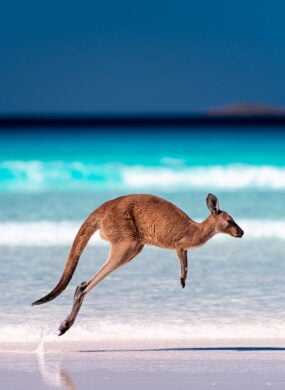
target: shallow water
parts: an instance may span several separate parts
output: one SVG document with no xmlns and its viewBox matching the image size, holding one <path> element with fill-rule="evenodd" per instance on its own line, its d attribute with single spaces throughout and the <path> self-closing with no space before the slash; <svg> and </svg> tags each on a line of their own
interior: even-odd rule
<svg viewBox="0 0 285 390">
<path fill-rule="evenodd" d="M 88 214 L 106 200 L 127 193 L 152 193 L 164 197 L 178 205 L 194 219 L 201 221 L 209 215 L 204 200 L 210 191 L 219 197 L 221 208 L 229 212 L 246 232 L 241 240 L 226 236 L 218 236 L 201 248 L 189 253 L 189 278 L 184 291 L 179 284 L 179 266 L 174 252 L 151 247 L 146 248 L 134 261 L 111 275 L 91 292 L 85 301 L 76 323 L 64 338 L 168 338 L 285 337 L 284 317 L 285 277 L 284 245 L 285 235 L 285 137 L 283 132 L 266 129 L 262 131 L 231 130 L 185 131 L 173 129 L 173 131 L 99 132 L 21 132 L 0 134 L 0 238 L 2 269 L 0 276 L 0 338 L 17 340 L 38 338 L 44 328 L 51 336 L 68 313 L 76 284 L 92 276 L 107 257 L 109 245 L 95 236 L 84 253 L 70 285 L 58 299 L 43 306 L 31 307 L 31 303 L 48 292 L 59 279 L 75 233 Z"/>
</svg>

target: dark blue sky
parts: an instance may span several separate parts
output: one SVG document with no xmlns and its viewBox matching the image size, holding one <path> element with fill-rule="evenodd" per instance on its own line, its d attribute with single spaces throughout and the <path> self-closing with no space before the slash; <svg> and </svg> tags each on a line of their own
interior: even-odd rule
<svg viewBox="0 0 285 390">
<path fill-rule="evenodd" d="M 197 111 L 235 102 L 255 102 L 285 107 L 285 0 L 271 1 L 212 1 L 165 1 L 145 0 L 140 2 L 119 0 L 107 1 L 70 1 L 62 0 L 36 1 L 10 0 L 1 3 L 0 26 L 0 113 L 38 112 L 70 112 L 74 113 L 95 112 L 136 112 L 157 111 L 162 112 Z"/>
</svg>

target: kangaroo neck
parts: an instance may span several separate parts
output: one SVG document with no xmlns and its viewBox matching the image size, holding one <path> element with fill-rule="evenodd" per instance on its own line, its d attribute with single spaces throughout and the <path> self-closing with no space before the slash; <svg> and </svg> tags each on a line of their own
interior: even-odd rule
<svg viewBox="0 0 285 390">
<path fill-rule="evenodd" d="M 195 246 L 199 246 L 204 244 L 216 234 L 215 223 L 211 214 L 209 217 L 202 222 L 198 223 L 197 221 L 195 224 L 195 228 L 196 226 L 195 232 L 193 235 L 193 245 Z"/>
</svg>

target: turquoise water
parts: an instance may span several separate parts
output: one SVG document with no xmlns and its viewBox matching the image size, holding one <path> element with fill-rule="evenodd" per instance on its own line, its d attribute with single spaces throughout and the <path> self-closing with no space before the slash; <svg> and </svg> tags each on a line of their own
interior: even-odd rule
<svg viewBox="0 0 285 390">
<path fill-rule="evenodd" d="M 131 189 L 142 190 L 155 187 L 160 190 L 181 192 L 182 186 L 192 190 L 204 188 L 235 189 L 261 188 L 266 189 L 284 189 L 285 185 L 284 150 L 285 140 L 284 132 L 271 130 L 259 132 L 242 129 L 234 131 L 219 131 L 214 128 L 207 131 L 190 131 L 173 129 L 173 131 L 154 130 L 112 131 L 50 132 L 46 131 L 9 133 L 1 135 L 0 158 L 1 191 L 31 191 L 35 192 L 67 190 L 78 191 L 97 191 Z"/>
<path fill-rule="evenodd" d="M 0 238 L 2 269 L 0 277 L 1 307 L 0 322 L 1 338 L 37 338 L 45 328 L 52 335 L 69 310 L 76 285 L 92 276 L 107 257 L 109 245 L 95 236 L 83 255 L 70 286 L 58 299 L 40 307 L 30 307 L 31 302 L 48 292 L 59 279 L 71 244 L 78 228 L 88 214 L 106 200 L 128 193 L 152 193 L 174 202 L 196 220 L 203 220 L 209 214 L 204 201 L 210 191 L 219 197 L 221 208 L 229 212 L 246 232 L 244 238 L 239 240 L 228 237 L 216 237 L 202 248 L 189 253 L 190 273 L 188 285 L 183 291 L 179 285 L 179 268 L 174 252 L 150 247 L 145 249 L 134 261 L 111 275 L 90 293 L 74 326 L 65 338 L 100 338 L 223 337 L 285 337 L 285 282 L 285 246 L 285 132 L 273 129 L 210 129 L 174 129 L 148 129 L 87 131 L 82 129 L 72 131 L 52 130 L 1 132 L 0 137 Z"/>
</svg>

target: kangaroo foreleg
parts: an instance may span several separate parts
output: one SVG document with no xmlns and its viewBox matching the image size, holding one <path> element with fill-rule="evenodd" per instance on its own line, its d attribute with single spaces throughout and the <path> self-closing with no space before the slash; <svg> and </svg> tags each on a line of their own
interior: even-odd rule
<svg viewBox="0 0 285 390">
<path fill-rule="evenodd" d="M 180 280 L 182 288 L 186 287 L 185 286 L 185 282 L 186 282 L 188 268 L 187 251 L 183 249 L 179 249 L 175 252 L 177 252 L 177 255 L 180 262 L 180 269 L 181 267 L 180 276 Z"/>
</svg>

